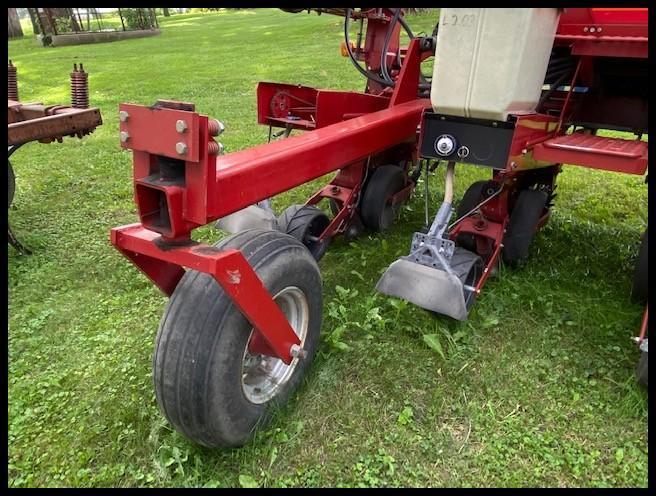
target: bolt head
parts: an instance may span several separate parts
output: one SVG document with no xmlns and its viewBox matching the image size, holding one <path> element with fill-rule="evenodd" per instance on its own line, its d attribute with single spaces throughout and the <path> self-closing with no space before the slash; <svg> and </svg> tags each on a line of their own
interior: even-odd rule
<svg viewBox="0 0 656 496">
<path fill-rule="evenodd" d="M 122 143 L 126 143 L 129 139 L 130 138 L 129 133 L 128 133 L 124 131 L 120 132 L 120 140 Z"/>
<path fill-rule="evenodd" d="M 178 133 L 184 133 L 187 129 L 188 128 L 187 123 L 183 120 L 177 120 L 176 123 L 176 129 Z"/>
<path fill-rule="evenodd" d="M 225 126 L 224 123 L 216 119 L 215 120 L 217 127 L 217 131 L 215 135 L 214 133 L 214 136 L 218 136 L 222 134 L 225 130 Z"/>
<path fill-rule="evenodd" d="M 120 111 L 119 114 L 119 119 L 121 122 L 125 122 L 128 120 L 129 116 L 128 112 L 124 111 Z"/>
<path fill-rule="evenodd" d="M 177 153 L 181 155 L 183 155 L 187 153 L 188 148 L 186 144 L 182 142 L 178 142 L 175 147 Z"/>
</svg>

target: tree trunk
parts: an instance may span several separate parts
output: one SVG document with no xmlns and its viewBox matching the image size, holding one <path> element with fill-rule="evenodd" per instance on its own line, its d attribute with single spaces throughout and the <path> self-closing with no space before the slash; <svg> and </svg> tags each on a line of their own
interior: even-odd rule
<svg viewBox="0 0 656 496">
<path fill-rule="evenodd" d="M 34 35 L 38 35 L 41 31 L 39 25 L 38 19 L 38 15 L 35 8 L 27 8 L 28 13 L 30 17 L 30 20 L 32 24 Z"/>
<path fill-rule="evenodd" d="M 78 32 L 82 30 L 75 15 L 72 8 L 68 8 L 67 10 L 69 14 L 71 22 L 71 27 L 74 32 Z"/>
<path fill-rule="evenodd" d="M 22 28 L 20 22 L 16 9 L 17 8 L 8 8 L 8 38 L 14 38 L 23 36 Z"/>
<path fill-rule="evenodd" d="M 162 8 L 163 14 L 165 17 L 169 17 L 170 15 L 169 9 L 167 8 Z"/>
</svg>

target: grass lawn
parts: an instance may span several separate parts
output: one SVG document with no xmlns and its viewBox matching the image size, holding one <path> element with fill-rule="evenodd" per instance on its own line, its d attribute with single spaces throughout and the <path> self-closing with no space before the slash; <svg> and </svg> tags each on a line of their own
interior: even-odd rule
<svg viewBox="0 0 656 496">
<path fill-rule="evenodd" d="M 109 244 L 109 228 L 137 221 L 131 182 L 131 154 L 119 149 L 118 103 L 152 104 L 158 98 L 195 102 L 199 112 L 225 121 L 227 129 L 222 138 L 228 153 L 265 142 L 268 129 L 256 125 L 256 82 L 279 81 L 329 88 L 361 90 L 365 83 L 347 58 L 339 57 L 342 18 L 261 10 L 239 11 L 161 17 L 161 36 L 103 44 L 53 48 L 38 48 L 31 37 L 9 42 L 9 55 L 18 67 L 20 100 L 53 104 L 69 102 L 68 76 L 75 61 L 90 72 L 91 104 L 101 108 L 104 124 L 90 136 L 47 145 L 30 143 L 12 157 L 18 188 L 8 216 L 15 233 L 35 253 L 22 257 L 9 247 L 8 477 L 10 486 L 543 486 L 647 486 L 647 393 L 634 383 L 638 351 L 629 338 L 638 332 L 643 309 L 628 300 L 640 235 L 647 224 L 647 189 L 642 178 L 567 166 L 561 176 L 553 216 L 532 247 L 530 262 L 520 270 L 501 269 L 488 283 L 468 321 L 459 323 L 376 293 L 373 286 L 383 269 L 408 250 L 412 233 L 423 225 L 423 185 L 404 209 L 399 223 L 386 236 L 366 234 L 350 245 L 336 240 L 320 263 L 324 285 L 323 345 L 306 381 L 287 407 L 242 450 L 209 450 L 193 445 L 171 428 L 157 409 L 150 371 L 154 340 L 166 298 Z M 302 203 L 322 182 L 316 181 L 276 197 L 272 204 L 278 212 L 291 203 Z M 456 198 L 474 181 L 489 177 L 488 170 L 460 165 L 456 175 Z M 435 208 L 443 190 L 442 168 L 431 180 L 431 202 Z M 414 32 L 432 30 L 434 16 L 409 17 Z M 199 231 L 199 239 L 215 241 L 219 234 L 208 226 Z M 441 344 L 436 350 L 425 343 L 429 334 Z"/>
</svg>

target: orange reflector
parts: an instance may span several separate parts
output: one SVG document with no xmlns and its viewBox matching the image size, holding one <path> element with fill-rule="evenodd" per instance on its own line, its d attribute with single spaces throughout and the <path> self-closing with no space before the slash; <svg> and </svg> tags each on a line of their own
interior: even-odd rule
<svg viewBox="0 0 656 496">
<path fill-rule="evenodd" d="M 345 41 L 341 41 L 340 46 L 340 48 L 341 56 L 345 57 L 348 56 L 348 52 Z M 355 46 L 353 42 L 350 43 L 351 51 L 353 51 L 355 50 Z"/>
</svg>

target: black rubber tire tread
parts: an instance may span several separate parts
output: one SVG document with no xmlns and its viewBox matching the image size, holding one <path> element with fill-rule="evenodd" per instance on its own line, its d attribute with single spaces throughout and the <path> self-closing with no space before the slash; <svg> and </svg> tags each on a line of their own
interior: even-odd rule
<svg viewBox="0 0 656 496">
<path fill-rule="evenodd" d="M 490 182 L 486 180 L 476 181 L 469 186 L 463 195 L 461 200 L 457 206 L 456 213 L 458 219 L 468 212 L 481 201 L 485 186 Z"/>
<path fill-rule="evenodd" d="M 15 175 L 10 161 L 8 159 L 8 208 L 12 204 L 15 192 Z"/>
<path fill-rule="evenodd" d="M 482 180 L 472 183 L 465 192 L 456 210 L 456 219 L 459 219 L 477 205 L 482 199 L 484 189 L 489 181 Z M 474 235 L 466 233 L 462 233 L 457 236 L 455 240 L 456 244 L 470 251 L 475 252 L 476 248 L 476 243 Z"/>
<path fill-rule="evenodd" d="M 646 388 L 648 387 L 648 352 L 641 351 L 641 355 L 638 364 L 636 368 L 636 378 L 638 383 Z"/>
<path fill-rule="evenodd" d="M 322 308 L 321 276 L 316 262 L 305 247 L 291 236 L 272 230 L 253 229 L 238 233 L 214 245 L 221 250 L 239 249 L 254 269 L 270 293 L 275 294 L 287 286 L 296 286 L 306 294 L 309 307 L 309 326 L 304 348 L 308 354 L 298 365 L 283 390 L 269 402 L 259 405 L 249 402 L 244 395 L 241 384 L 242 358 L 252 327 L 211 275 L 191 270 L 186 272 L 171 297 L 160 323 L 153 360 L 153 375 L 157 400 L 163 414 L 177 430 L 193 441 L 209 447 L 237 447 L 248 441 L 256 427 L 265 425 L 270 419 L 273 407 L 284 403 L 298 385 L 314 357 L 319 343 Z"/>
<path fill-rule="evenodd" d="M 308 229 L 311 225 L 316 231 L 313 235 L 319 235 L 330 223 L 329 217 L 319 208 L 313 205 L 292 205 L 286 209 L 278 218 L 278 226 L 280 230 L 292 236 L 305 245 L 313 256 L 317 261 L 321 259 L 325 253 L 330 243 L 329 238 L 320 243 L 306 243 L 305 237 Z"/>
<path fill-rule="evenodd" d="M 548 197 L 548 195 L 545 191 L 527 189 L 520 192 L 515 205 L 511 214 L 506 233 L 503 239 L 504 247 L 502 251 L 502 255 L 504 263 L 512 267 L 516 267 L 525 260 L 528 256 L 529 247 L 535 235 L 535 228 L 544 211 Z"/>
<path fill-rule="evenodd" d="M 639 250 L 634 273 L 631 294 L 632 301 L 639 303 L 646 303 L 648 298 L 648 229 L 645 229 Z"/>
<path fill-rule="evenodd" d="M 382 165 L 375 169 L 365 188 L 360 207 L 361 219 L 364 225 L 375 232 L 382 232 L 389 228 L 394 221 L 398 212 L 399 206 L 391 206 L 387 204 L 388 199 L 403 188 L 405 184 L 405 174 L 403 169 L 395 165 Z"/>
</svg>

